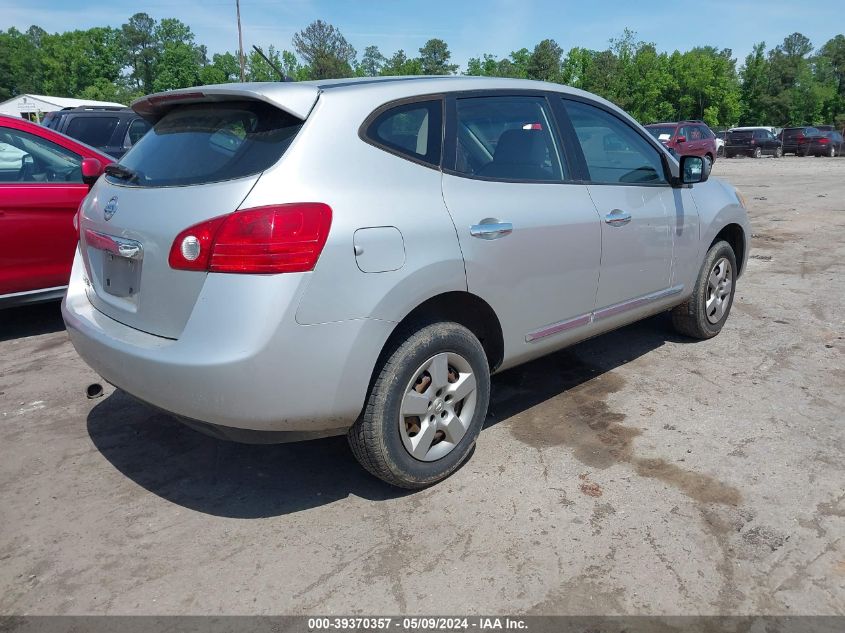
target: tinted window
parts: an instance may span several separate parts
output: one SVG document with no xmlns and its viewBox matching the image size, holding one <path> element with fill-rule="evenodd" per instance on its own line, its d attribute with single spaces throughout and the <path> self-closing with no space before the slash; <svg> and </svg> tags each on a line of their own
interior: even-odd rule
<svg viewBox="0 0 845 633">
<path fill-rule="evenodd" d="M 81 164 L 81 156 L 43 138 L 19 130 L 0 128 L 0 181 L 9 182 L 69 182 L 82 183 Z"/>
<path fill-rule="evenodd" d="M 675 134 L 676 126 L 673 125 L 669 126 L 649 126 L 645 129 L 654 137 L 662 142 L 671 140 Z"/>
<path fill-rule="evenodd" d="M 554 134 L 547 102 L 543 97 L 477 97 L 457 100 L 457 148 L 456 171 L 469 175 L 506 180 L 531 181 L 560 181 L 564 177 L 559 149 Z"/>
<path fill-rule="evenodd" d="M 124 140 L 123 147 L 128 149 L 138 142 L 151 127 L 151 124 L 143 119 L 135 119 L 130 124 L 127 130 Z"/>
<path fill-rule="evenodd" d="M 279 160 L 302 125 L 302 121 L 266 103 L 254 101 L 237 102 L 233 101 L 180 106 L 170 111 L 152 127 L 121 160 L 120 164 L 135 172 L 137 176 L 130 183 L 107 175 L 109 181 L 140 186 L 176 186 L 215 182 L 243 177 L 261 172 Z"/>
<path fill-rule="evenodd" d="M 66 134 L 83 142 L 94 147 L 103 147 L 109 144 L 113 132 L 119 121 L 118 117 L 96 116 L 98 117 L 78 116 L 70 120 L 65 131 Z"/>
<path fill-rule="evenodd" d="M 380 114 L 369 126 L 367 136 L 374 141 L 400 154 L 435 165 L 440 165 L 442 129 L 442 106 L 439 100 L 418 102 L 397 106 Z"/>
<path fill-rule="evenodd" d="M 593 182 L 612 184 L 662 184 L 666 182 L 659 150 L 655 148 L 630 126 L 615 116 L 596 107 L 575 101 L 563 100 L 579 141 L 589 172 L 590 177 Z"/>
</svg>

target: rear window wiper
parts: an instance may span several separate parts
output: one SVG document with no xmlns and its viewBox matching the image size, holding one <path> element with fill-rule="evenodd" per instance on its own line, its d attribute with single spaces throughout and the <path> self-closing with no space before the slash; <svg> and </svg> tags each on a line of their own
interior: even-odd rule
<svg viewBox="0 0 845 633">
<path fill-rule="evenodd" d="M 137 181 L 139 174 L 133 170 L 119 164 L 114 163 L 106 166 L 104 170 L 106 174 L 122 180 L 126 180 L 128 182 L 133 182 Z"/>
</svg>

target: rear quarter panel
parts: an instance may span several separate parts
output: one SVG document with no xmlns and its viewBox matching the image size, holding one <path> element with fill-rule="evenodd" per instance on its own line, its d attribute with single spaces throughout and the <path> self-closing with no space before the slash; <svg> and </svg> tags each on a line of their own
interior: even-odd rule
<svg viewBox="0 0 845 633">
<path fill-rule="evenodd" d="M 329 91 L 322 94 L 307 122 L 281 162 L 265 173 L 244 202 L 244 207 L 299 201 L 324 202 L 332 208 L 333 216 L 329 237 L 296 313 L 297 322 L 304 325 L 368 318 L 398 322 L 420 303 L 439 293 L 467 289 L 463 262 L 454 226 L 443 201 L 440 170 L 420 165 L 370 145 L 359 138 L 358 129 L 369 114 L 383 103 L 368 96 L 333 94 Z M 401 234 L 405 255 L 404 265 L 394 271 L 364 273 L 356 263 L 353 242 L 354 231 L 369 227 L 395 227 Z"/>
</svg>

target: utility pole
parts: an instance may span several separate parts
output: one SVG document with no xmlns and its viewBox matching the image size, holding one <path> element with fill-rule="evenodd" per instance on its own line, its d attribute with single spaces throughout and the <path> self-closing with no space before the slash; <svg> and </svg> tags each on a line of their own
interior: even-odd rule
<svg viewBox="0 0 845 633">
<path fill-rule="evenodd" d="M 237 22 L 238 30 L 239 48 L 240 78 L 241 82 L 245 82 L 245 57 L 244 55 L 241 22 L 240 13 L 240 4 L 239 0 L 236 0 Z"/>
</svg>

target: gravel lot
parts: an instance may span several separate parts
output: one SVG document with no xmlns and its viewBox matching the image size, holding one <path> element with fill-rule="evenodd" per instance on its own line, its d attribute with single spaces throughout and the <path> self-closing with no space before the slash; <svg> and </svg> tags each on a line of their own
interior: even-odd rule
<svg viewBox="0 0 845 633">
<path fill-rule="evenodd" d="M 100 400 L 86 400 L 85 387 L 99 378 L 78 359 L 63 330 L 57 304 L 0 312 L 0 614 L 402 613 L 665 614 L 845 614 L 845 274 L 845 159 L 788 158 L 719 160 L 714 171 L 740 188 L 748 198 L 754 229 L 752 260 L 739 283 L 733 312 L 722 335 L 708 342 L 685 341 L 671 332 L 664 316 L 637 324 L 495 377 L 490 417 L 471 461 L 451 479 L 429 490 L 409 495 L 382 485 L 358 468 L 342 437 L 281 446 L 242 446 L 207 438 L 107 387 Z"/>
</svg>

